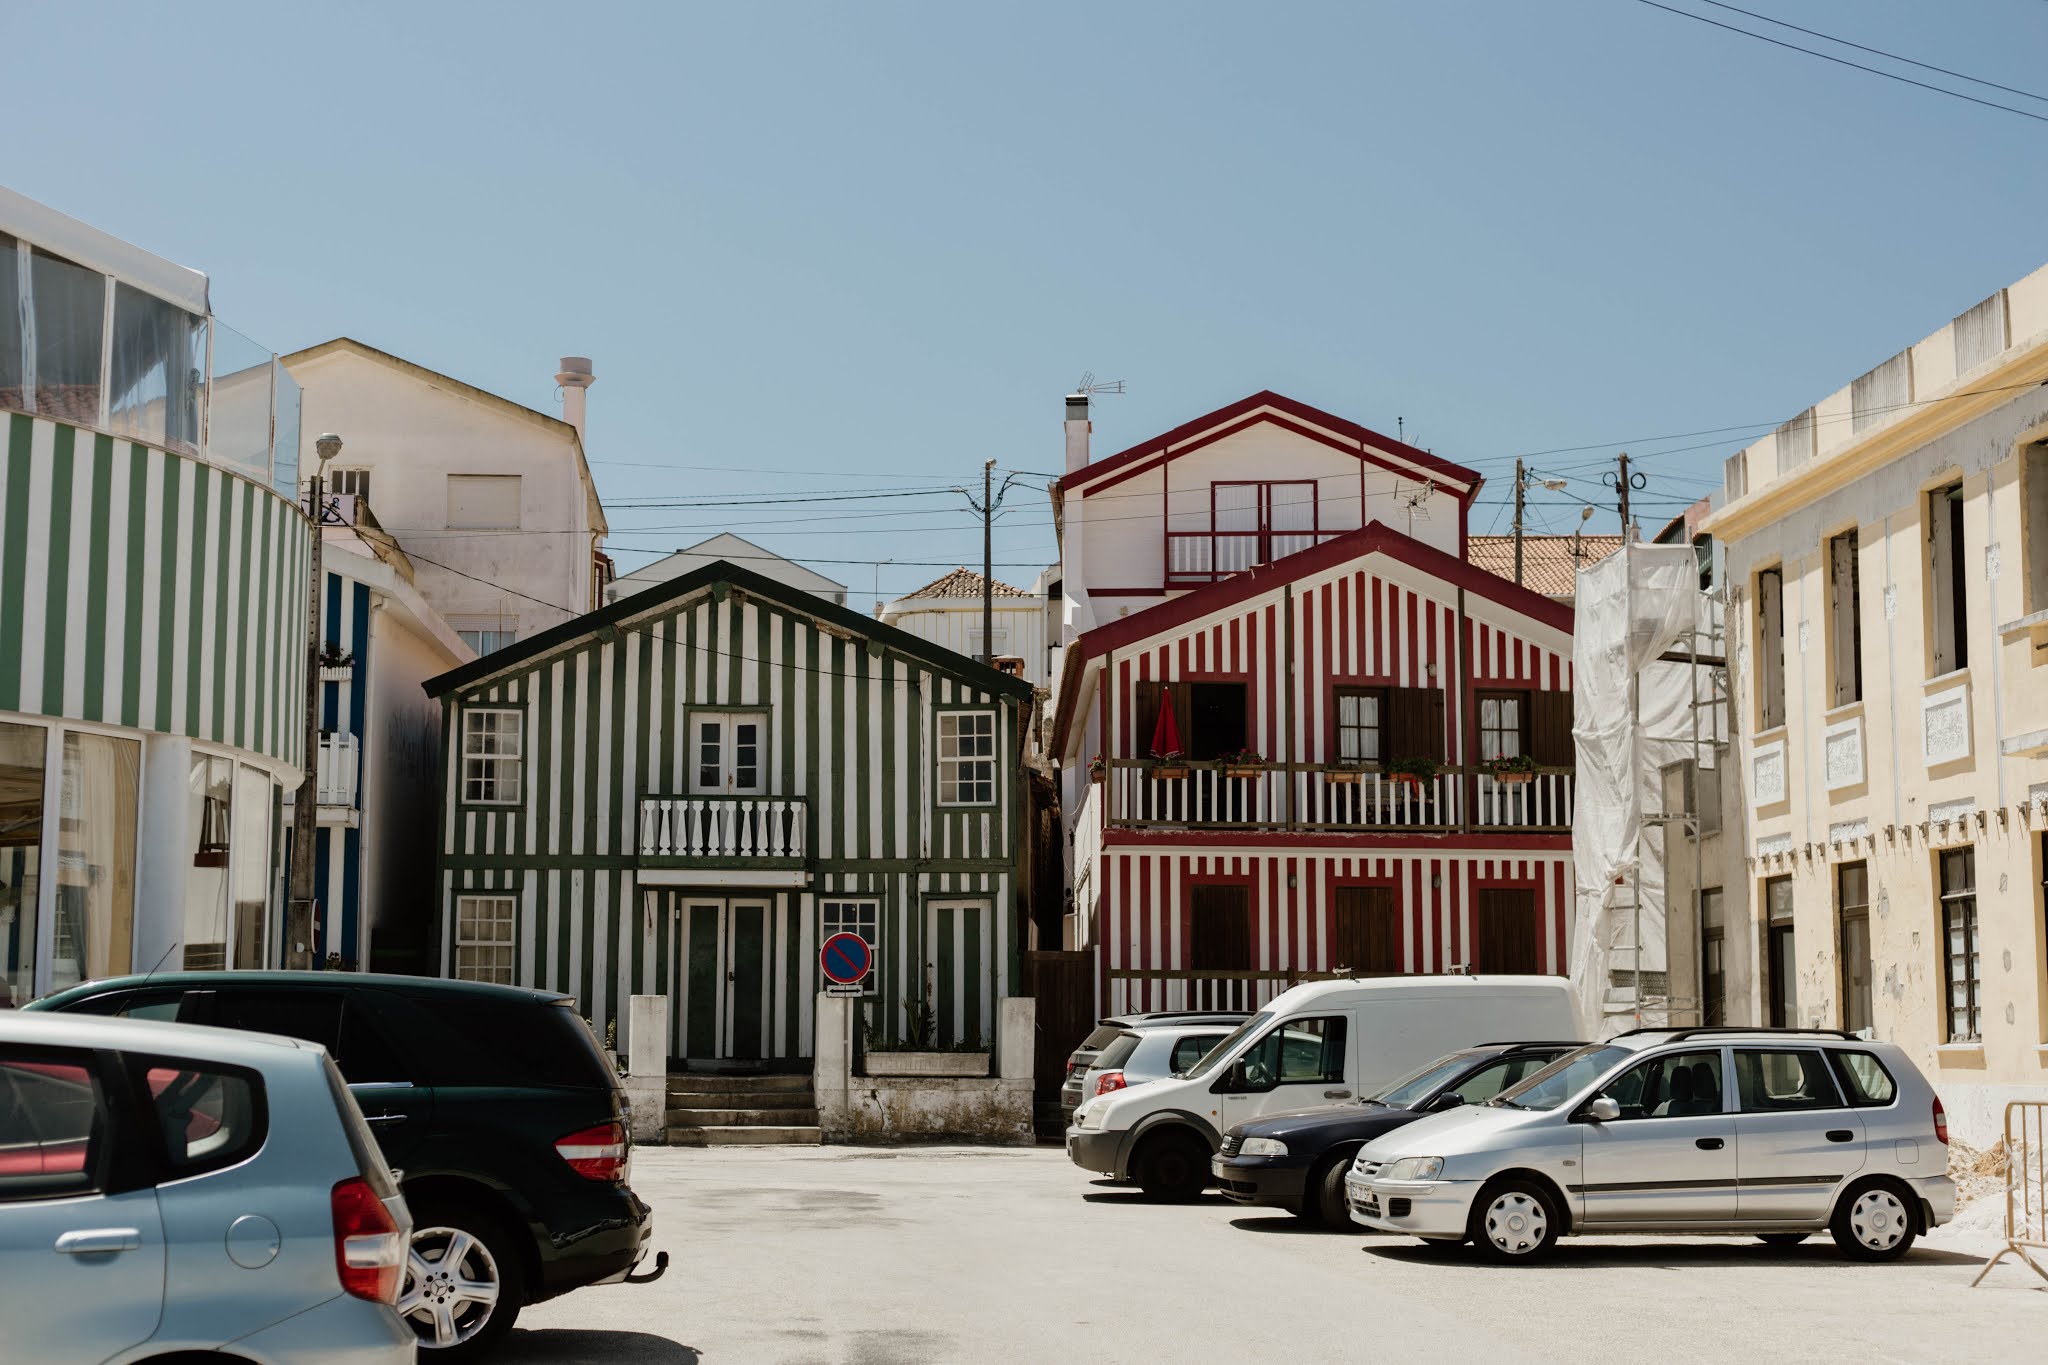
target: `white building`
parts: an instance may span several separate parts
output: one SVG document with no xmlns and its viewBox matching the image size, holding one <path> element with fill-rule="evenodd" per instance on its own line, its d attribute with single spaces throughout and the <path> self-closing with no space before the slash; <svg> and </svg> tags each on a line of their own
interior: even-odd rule
<svg viewBox="0 0 2048 1365">
<path fill-rule="evenodd" d="M 327 473 L 329 491 L 365 500 L 411 558 L 421 593 L 473 650 L 484 654 L 601 606 L 609 562 L 599 551 L 608 526 L 586 458 L 582 436 L 585 391 L 592 380 L 587 360 L 564 358 L 561 374 L 566 420 L 547 415 L 348 338 L 338 338 L 283 358 L 305 392 L 301 460 L 311 473 L 314 437 L 326 431 L 342 435 L 345 449 Z"/>
<path fill-rule="evenodd" d="M 605 591 L 607 604 L 675 579 L 717 561 L 736 563 L 763 576 L 813 594 L 837 606 L 846 604 L 846 586 L 729 532 L 719 534 L 696 545 L 682 549 L 617 578 Z"/>
<path fill-rule="evenodd" d="M 880 620 L 974 659 L 986 652 L 999 664 L 1039 688 L 1047 687 L 1049 677 L 1046 644 L 1046 606 L 1043 596 L 997 581 L 992 585 L 992 643 L 984 650 L 984 576 L 962 566 L 882 606 Z M 1005 667 L 1002 660 L 1017 661 Z"/>
</svg>

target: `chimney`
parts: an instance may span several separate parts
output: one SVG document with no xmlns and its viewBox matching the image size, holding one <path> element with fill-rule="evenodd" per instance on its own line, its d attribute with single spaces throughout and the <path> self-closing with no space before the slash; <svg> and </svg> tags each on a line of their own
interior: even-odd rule
<svg viewBox="0 0 2048 1365">
<path fill-rule="evenodd" d="M 1071 474 L 1085 468 L 1089 462 L 1089 436 L 1092 429 L 1089 394 L 1084 391 L 1067 394 L 1065 402 L 1066 473 Z"/>
<path fill-rule="evenodd" d="M 594 381 L 592 362 L 588 357 L 566 356 L 561 358 L 559 371 L 555 377 L 563 392 L 563 419 L 577 430 L 580 441 L 585 438 L 586 391 Z"/>
</svg>

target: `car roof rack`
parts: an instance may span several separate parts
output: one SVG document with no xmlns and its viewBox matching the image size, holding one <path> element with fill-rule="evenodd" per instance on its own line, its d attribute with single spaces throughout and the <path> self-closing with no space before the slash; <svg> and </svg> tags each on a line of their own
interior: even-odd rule
<svg viewBox="0 0 2048 1365">
<path fill-rule="evenodd" d="M 1859 1034 L 1847 1030 L 1817 1027 L 1747 1026 L 1722 1025 L 1718 1026 L 1653 1026 L 1630 1029 L 1614 1037 L 1626 1037 L 1653 1034 L 1666 1034 L 1672 1042 L 1698 1036 L 1727 1035 L 1780 1035 L 1819 1036 L 1858 1041 L 1867 1041 Z"/>
<path fill-rule="evenodd" d="M 1559 1047 L 1576 1048 L 1589 1045 L 1585 1040 L 1496 1040 L 1473 1045 L 1475 1047 L 1501 1047 L 1506 1048 L 1537 1047 Z"/>
</svg>

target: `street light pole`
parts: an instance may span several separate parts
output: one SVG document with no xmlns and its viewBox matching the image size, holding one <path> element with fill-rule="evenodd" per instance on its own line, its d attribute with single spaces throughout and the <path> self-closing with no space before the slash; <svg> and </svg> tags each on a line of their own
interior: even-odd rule
<svg viewBox="0 0 2048 1365">
<path fill-rule="evenodd" d="M 311 541 L 305 652 L 305 684 L 302 764 L 305 776 L 295 796 L 289 909 L 286 919 L 285 967 L 306 970 L 313 965 L 314 945 L 316 842 L 317 833 L 321 627 L 320 615 L 323 581 L 324 468 L 343 448 L 340 436 L 324 433 L 314 442 L 318 460 L 310 485 Z"/>
</svg>

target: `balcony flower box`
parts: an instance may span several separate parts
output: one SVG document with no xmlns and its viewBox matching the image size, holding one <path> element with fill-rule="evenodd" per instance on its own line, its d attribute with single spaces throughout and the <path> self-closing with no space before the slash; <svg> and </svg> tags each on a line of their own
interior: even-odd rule
<svg viewBox="0 0 2048 1365">
<path fill-rule="evenodd" d="M 1395 785 L 1418 790 L 1436 778 L 1442 766 L 1430 758 L 1419 756 L 1411 756 L 1396 759 L 1386 764 L 1384 770 Z"/>
<path fill-rule="evenodd" d="M 1506 785 L 1520 785 L 1532 782 L 1536 774 L 1537 764 L 1529 755 L 1517 755 L 1486 760 L 1482 766 L 1484 771 L 1497 782 Z"/>
<path fill-rule="evenodd" d="M 1258 778 L 1264 771 L 1265 758 L 1256 751 L 1246 749 L 1222 757 L 1225 776 L 1232 779 Z"/>
<path fill-rule="evenodd" d="M 1177 750 L 1155 754 L 1153 766 L 1148 769 L 1148 776 L 1156 781 L 1187 779 L 1189 771 L 1183 760 L 1183 755 Z"/>
<path fill-rule="evenodd" d="M 1358 769 L 1329 769 L 1324 771 L 1324 780 L 1331 785 L 1357 785 L 1361 780 L 1362 775 Z"/>
<path fill-rule="evenodd" d="M 865 1055 L 865 1074 L 874 1077 L 980 1078 L 989 1075 L 990 1052 L 930 1051 L 869 1051 Z"/>
</svg>

